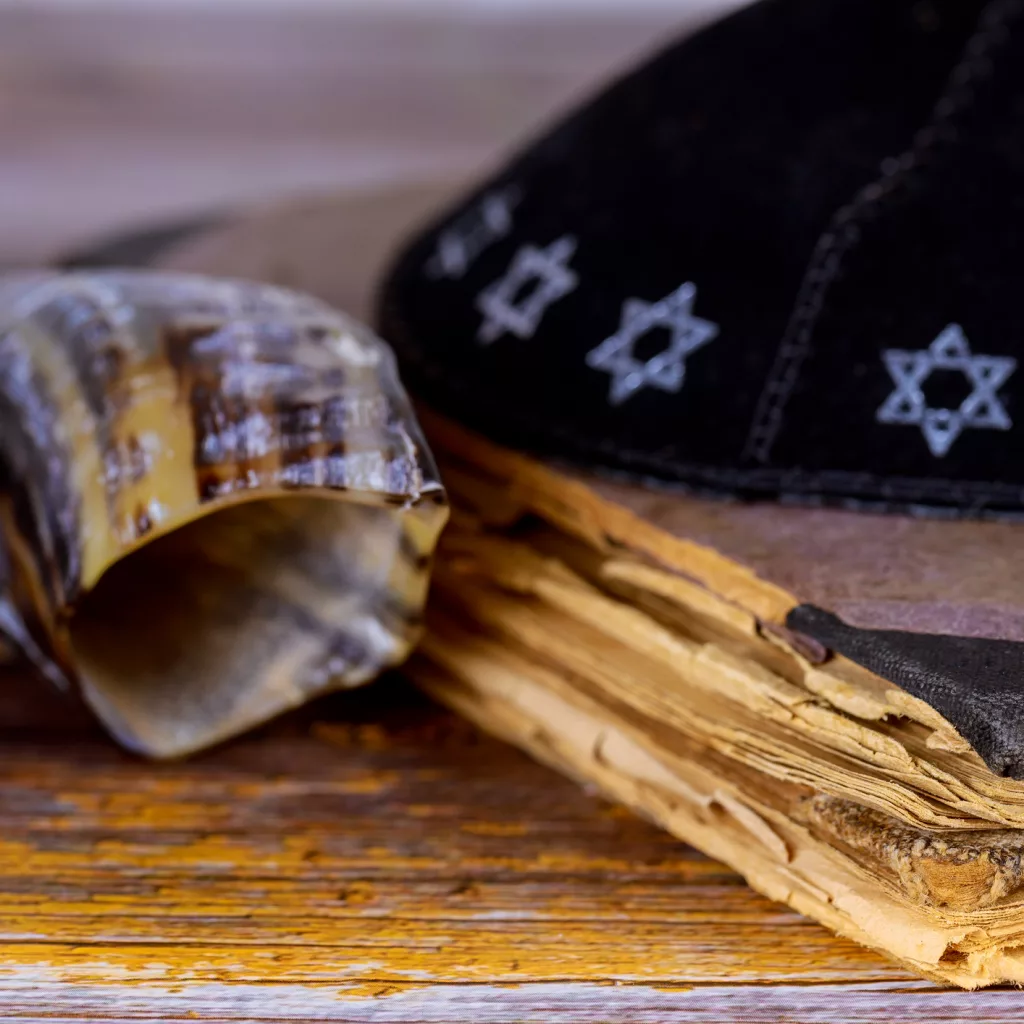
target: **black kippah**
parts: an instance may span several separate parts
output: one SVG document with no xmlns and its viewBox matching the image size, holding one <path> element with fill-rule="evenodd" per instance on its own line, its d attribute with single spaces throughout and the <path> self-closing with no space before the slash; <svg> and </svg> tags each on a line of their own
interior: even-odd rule
<svg viewBox="0 0 1024 1024">
<path fill-rule="evenodd" d="M 1024 506 L 1024 370 L 1016 367 L 1024 333 L 1024 306 L 1016 300 L 1024 265 L 1024 151 L 1019 109 L 1024 100 L 1024 29 L 1014 0 L 763 0 L 656 56 L 559 124 L 408 246 L 395 265 L 381 299 L 381 330 L 396 347 L 410 383 L 431 405 L 504 442 L 581 465 L 707 491 L 905 510 L 942 509 L 959 514 L 1014 514 Z"/>
</svg>

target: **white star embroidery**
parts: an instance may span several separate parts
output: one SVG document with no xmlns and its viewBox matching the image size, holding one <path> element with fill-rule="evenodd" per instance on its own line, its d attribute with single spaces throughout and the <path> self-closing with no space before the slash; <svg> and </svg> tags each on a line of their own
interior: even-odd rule
<svg viewBox="0 0 1024 1024">
<path fill-rule="evenodd" d="M 531 338 L 536 331 L 548 307 L 574 289 L 579 281 L 576 273 L 566 265 L 576 250 L 576 239 L 566 234 L 543 249 L 527 244 L 518 250 L 504 276 L 483 290 L 476 299 L 476 308 L 485 316 L 476 337 L 481 344 L 490 344 L 507 332 L 523 339 Z"/>
<path fill-rule="evenodd" d="M 521 198 L 521 189 L 512 185 L 486 193 L 480 202 L 440 232 L 434 252 L 425 265 L 427 275 L 433 279 L 448 278 L 456 280 L 462 278 L 471 264 L 481 252 L 510 233 L 513 225 L 513 213 Z"/>
<path fill-rule="evenodd" d="M 886 350 L 882 353 L 883 361 L 896 387 L 876 413 L 877 422 L 920 426 L 932 456 L 944 457 L 964 429 L 972 428 L 1010 430 L 1012 421 L 996 392 L 1016 369 L 1017 361 L 1011 357 L 972 355 L 967 338 L 959 325 L 951 324 L 945 328 L 927 349 L 918 351 Z M 928 407 L 922 386 L 934 370 L 961 371 L 973 389 L 957 409 Z"/>
<path fill-rule="evenodd" d="M 633 298 L 627 299 L 623 305 L 619 330 L 587 354 L 587 366 L 611 374 L 609 401 L 612 405 L 619 405 L 643 387 L 650 386 L 669 392 L 678 392 L 684 383 L 686 357 L 715 338 L 720 330 L 716 324 L 693 315 L 692 308 L 698 291 L 693 283 L 686 283 L 663 299 L 653 304 Z M 635 343 L 648 332 L 663 326 L 670 330 L 669 344 L 664 350 L 645 361 L 638 360 L 634 354 Z"/>
</svg>

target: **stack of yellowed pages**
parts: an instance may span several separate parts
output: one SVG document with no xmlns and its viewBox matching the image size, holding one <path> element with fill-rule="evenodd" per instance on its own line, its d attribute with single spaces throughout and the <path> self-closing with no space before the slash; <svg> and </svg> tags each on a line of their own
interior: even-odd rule
<svg viewBox="0 0 1024 1024">
<path fill-rule="evenodd" d="M 793 599 L 736 562 L 681 533 L 688 518 L 716 517 L 715 504 L 649 494 L 638 508 L 636 489 L 565 475 L 428 416 L 428 428 L 457 511 L 438 558 L 427 640 L 409 670 L 431 693 L 484 727 L 579 780 L 592 783 L 743 874 L 755 888 L 854 939 L 886 952 L 926 975 L 964 986 L 1024 980 L 1024 783 L 994 775 L 945 720 L 926 704 L 839 655 L 822 659 L 800 637 L 767 626 Z"/>
</svg>

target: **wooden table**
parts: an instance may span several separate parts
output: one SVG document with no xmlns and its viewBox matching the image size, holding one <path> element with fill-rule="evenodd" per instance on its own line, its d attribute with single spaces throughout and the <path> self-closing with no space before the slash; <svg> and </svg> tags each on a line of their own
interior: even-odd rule
<svg viewBox="0 0 1024 1024">
<path fill-rule="evenodd" d="M 23 1021 L 249 1021 L 500 1022 L 519 1021 L 860 1021 L 1024 1020 L 1024 998 L 1018 992 L 947 993 L 751 892 L 739 877 L 625 811 L 609 805 L 434 706 L 396 677 L 367 690 L 331 698 L 249 737 L 181 764 L 148 765 L 118 751 L 91 723 L 24 679 L 0 678 L 0 840 L 0 1019 Z"/>
<path fill-rule="evenodd" d="M 119 752 L 84 714 L 22 677 L 0 677 L 0 1019 L 24 1021 L 552 1021 L 1024 1021 L 1024 996 L 1012 991 L 944 992 L 754 894 L 732 873 L 622 810 L 608 805 L 433 706 L 396 677 L 364 692 L 330 699 L 265 730 L 185 763 L 153 766 Z M 60 14 L 0 8 L 0 263 L 28 263 L 107 230 L 313 187 L 347 187 L 467 172 L 490 161 L 514 137 L 665 33 L 670 13 L 517 19 L 508 14 L 394 20 L 313 10 L 301 15 L 68 10 Z"/>
</svg>

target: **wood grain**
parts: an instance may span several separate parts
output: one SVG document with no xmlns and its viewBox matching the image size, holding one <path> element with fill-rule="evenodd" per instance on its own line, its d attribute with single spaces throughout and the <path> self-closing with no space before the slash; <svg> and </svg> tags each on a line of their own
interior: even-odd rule
<svg viewBox="0 0 1024 1024">
<path fill-rule="evenodd" d="M 990 992 L 971 1001 L 913 981 L 897 967 L 756 895 L 734 874 L 627 812 L 606 804 L 429 703 L 400 679 L 322 702 L 274 726 L 187 762 L 145 766 L 112 746 L 84 716 L 65 715 L 62 732 L 50 725 L 59 707 L 20 676 L 6 676 L 0 688 L 7 714 L 0 760 L 0 1019 L 194 1020 L 507 1021 L 545 1019 L 564 1012 L 574 1020 L 661 1020 L 678 1013 L 695 1020 L 879 1020 L 882 1004 L 907 1021 L 953 1019 L 968 1006 L 1024 1020 L 1024 1007 L 1012 992 Z"/>
</svg>

